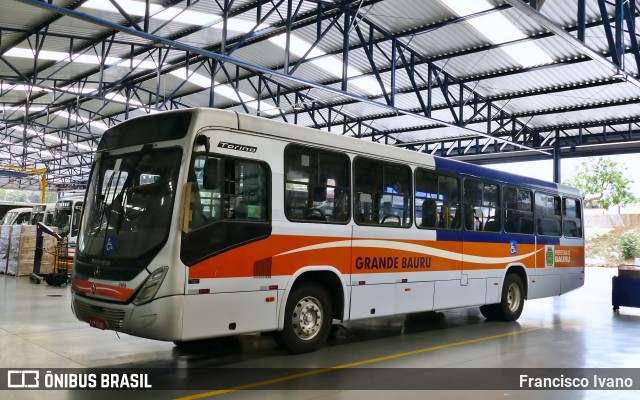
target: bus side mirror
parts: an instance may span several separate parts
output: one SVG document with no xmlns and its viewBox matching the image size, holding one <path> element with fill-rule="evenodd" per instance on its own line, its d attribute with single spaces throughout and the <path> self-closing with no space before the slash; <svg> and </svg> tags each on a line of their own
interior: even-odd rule
<svg viewBox="0 0 640 400">
<path fill-rule="evenodd" d="M 211 158 L 207 158 L 205 162 L 203 178 L 203 188 L 206 190 L 216 190 L 218 187 L 219 175 L 222 170 L 221 163 L 221 159 Z"/>
<path fill-rule="evenodd" d="M 182 200 L 180 210 L 180 223 L 181 231 L 185 234 L 190 232 L 191 214 L 192 213 L 191 206 L 193 182 L 188 182 L 183 186 L 182 196 Z"/>
</svg>

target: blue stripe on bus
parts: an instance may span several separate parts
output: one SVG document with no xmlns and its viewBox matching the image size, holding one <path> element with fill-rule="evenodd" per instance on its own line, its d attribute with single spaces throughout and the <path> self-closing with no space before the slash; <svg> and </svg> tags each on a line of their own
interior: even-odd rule
<svg viewBox="0 0 640 400">
<path fill-rule="evenodd" d="M 537 243 L 540 245 L 559 245 L 560 243 L 560 237 L 539 236 L 538 236 Z"/>
<path fill-rule="evenodd" d="M 436 233 L 438 241 L 476 242 L 499 243 L 509 243 L 512 241 L 522 244 L 536 244 L 536 235 L 513 234 L 494 232 L 464 232 L 461 230 L 451 230 L 439 229 Z M 560 237 L 538 236 L 537 239 L 537 243 L 542 245 L 546 244 L 555 245 L 560 245 Z"/>
<path fill-rule="evenodd" d="M 528 185 L 557 191 L 559 187 L 555 183 L 519 175 L 475 165 L 449 159 L 435 157 L 435 163 L 436 169 L 446 170 L 498 181 L 514 184 Z"/>
</svg>

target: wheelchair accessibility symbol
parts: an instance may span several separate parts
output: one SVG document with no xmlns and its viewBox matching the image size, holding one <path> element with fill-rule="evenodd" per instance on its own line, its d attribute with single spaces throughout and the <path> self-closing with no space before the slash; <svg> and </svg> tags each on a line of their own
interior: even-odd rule
<svg viewBox="0 0 640 400">
<path fill-rule="evenodd" d="M 517 253 L 517 242 L 515 241 L 510 241 L 510 255 L 516 255 Z"/>
<path fill-rule="evenodd" d="M 105 253 L 109 254 L 110 253 L 114 251 L 116 247 L 117 237 L 118 236 L 108 236 L 107 239 L 105 247 Z"/>
</svg>

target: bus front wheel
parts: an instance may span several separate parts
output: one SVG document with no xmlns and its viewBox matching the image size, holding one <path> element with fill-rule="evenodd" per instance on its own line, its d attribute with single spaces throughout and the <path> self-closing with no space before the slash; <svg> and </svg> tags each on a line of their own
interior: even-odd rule
<svg viewBox="0 0 640 400">
<path fill-rule="evenodd" d="M 480 310 L 483 316 L 490 320 L 514 321 L 519 318 L 523 310 L 525 297 L 524 294 L 524 285 L 521 278 L 516 274 L 510 273 L 506 275 L 502 291 L 501 302 L 496 304 L 492 304 L 481 306 Z"/>
<path fill-rule="evenodd" d="M 298 354 L 312 352 L 323 346 L 329 334 L 333 319 L 331 299 L 324 288 L 318 284 L 306 283 L 292 289 L 286 304 L 284 326 L 283 330 L 277 333 L 276 341 L 293 354 Z"/>
</svg>

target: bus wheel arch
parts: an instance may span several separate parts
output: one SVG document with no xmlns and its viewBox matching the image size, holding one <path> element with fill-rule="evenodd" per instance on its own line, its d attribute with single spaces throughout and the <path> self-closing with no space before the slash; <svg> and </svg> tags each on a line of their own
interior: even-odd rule
<svg viewBox="0 0 640 400">
<path fill-rule="evenodd" d="M 303 271 L 292 279 L 292 283 L 287 290 L 282 303 L 279 318 L 279 330 L 275 336 L 277 342 L 292 353 L 296 354 L 314 351 L 323 346 L 329 335 L 334 318 L 342 319 L 344 314 L 344 284 L 335 272 L 330 269 L 313 269 L 311 270 Z"/>
<path fill-rule="evenodd" d="M 528 281 L 525 269 L 522 265 L 515 265 L 509 267 L 506 272 L 501 290 L 501 295 L 500 302 L 495 304 L 489 304 L 481 306 L 480 310 L 483 316 L 490 320 L 513 321 L 517 320 L 520 316 L 523 310 L 525 300 L 527 297 Z"/>
</svg>

